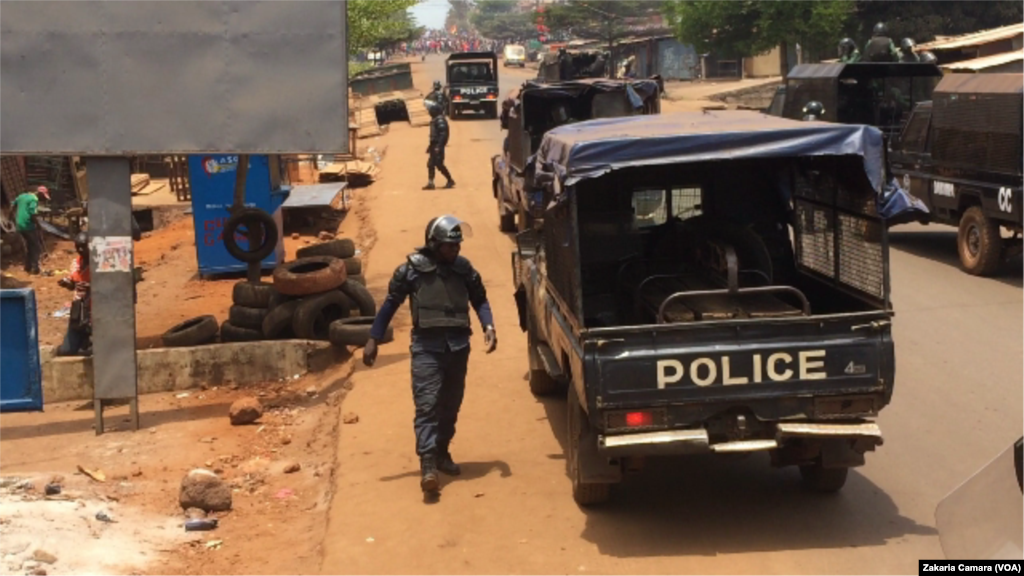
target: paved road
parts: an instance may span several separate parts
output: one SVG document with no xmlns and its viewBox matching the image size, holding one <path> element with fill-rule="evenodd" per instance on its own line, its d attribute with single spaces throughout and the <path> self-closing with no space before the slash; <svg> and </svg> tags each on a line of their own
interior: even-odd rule
<svg viewBox="0 0 1024 576">
<path fill-rule="evenodd" d="M 444 484 L 440 503 L 424 504 L 419 493 L 407 351 L 409 318 L 405 310 L 396 319 L 396 342 L 383 347 L 377 367 L 357 369 L 344 410 L 359 413 L 359 424 L 343 427 L 323 569 L 324 573 L 908 573 L 916 571 L 917 559 L 942 557 L 932 515 L 940 498 L 1020 436 L 1022 425 L 1022 305 L 1019 262 L 1004 279 L 973 278 L 956 269 L 953 229 L 907 227 L 894 234 L 893 273 L 898 374 L 894 402 L 879 419 L 887 441 L 850 479 L 840 495 L 819 497 L 801 492 L 796 470 L 771 470 L 763 454 L 734 459 L 703 457 L 652 462 L 641 476 L 631 476 L 608 507 L 583 511 L 572 502 L 564 458 L 565 401 L 536 399 L 527 391 L 525 337 L 517 330 L 509 264 L 512 240 L 498 231 L 496 208 L 490 192 L 489 157 L 500 150 L 502 134 L 495 120 L 454 120 L 448 158 L 458 189 L 423 193 L 426 130 L 393 126 L 381 181 L 368 192 L 379 240 L 370 257 L 368 279 L 378 296 L 393 270 L 420 241 L 428 218 L 447 211 L 472 222 L 475 233 L 463 250 L 484 276 L 495 312 L 500 344 L 497 352 L 485 356 L 477 334 L 465 402 L 452 452 L 463 464 L 464 476 Z M 443 76 L 442 59 L 435 57 L 415 66 L 418 87 Z M 518 71 L 504 71 L 503 94 L 526 76 Z"/>
</svg>

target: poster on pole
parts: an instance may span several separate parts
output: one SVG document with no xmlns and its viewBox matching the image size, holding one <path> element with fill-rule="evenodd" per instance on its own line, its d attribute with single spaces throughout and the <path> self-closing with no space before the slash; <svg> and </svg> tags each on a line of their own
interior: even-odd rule
<svg viewBox="0 0 1024 576">
<path fill-rule="evenodd" d="M 115 272 L 132 272 L 132 237 L 95 237 L 90 240 L 90 257 L 95 263 L 95 269 L 96 273 Z"/>
</svg>

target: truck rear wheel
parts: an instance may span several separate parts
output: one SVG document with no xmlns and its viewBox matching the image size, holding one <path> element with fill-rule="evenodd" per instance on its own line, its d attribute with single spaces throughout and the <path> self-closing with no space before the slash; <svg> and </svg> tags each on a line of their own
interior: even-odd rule
<svg viewBox="0 0 1024 576">
<path fill-rule="evenodd" d="M 844 486 L 848 476 L 849 468 L 844 467 L 838 468 L 824 468 L 820 462 L 810 465 L 806 465 L 800 466 L 800 471 L 804 487 L 809 490 L 820 493 L 834 493 L 839 491 Z"/>
<path fill-rule="evenodd" d="M 588 483 L 582 481 L 580 458 L 580 443 L 584 430 L 591 425 L 583 410 L 574 385 L 570 384 L 567 399 L 568 411 L 567 426 L 568 439 L 567 437 L 568 453 L 567 462 L 572 485 L 573 500 L 580 506 L 589 506 L 607 502 L 610 497 L 611 485 L 606 483 Z"/>
<path fill-rule="evenodd" d="M 967 210 L 961 218 L 958 231 L 957 243 L 961 264 L 965 271 L 972 275 L 987 276 L 996 273 L 1001 266 L 1003 245 L 999 230 L 999 226 L 984 215 L 980 206 L 973 206 Z"/>
<path fill-rule="evenodd" d="M 534 360 L 539 354 L 536 348 L 538 343 L 533 331 L 533 327 L 529 326 L 527 331 L 528 339 L 528 354 L 532 354 L 531 359 L 529 377 L 529 385 L 531 393 L 537 396 L 551 396 L 561 390 L 561 384 L 556 380 L 550 376 L 539 361 L 535 362 Z M 540 365 L 536 370 L 532 367 Z"/>
</svg>

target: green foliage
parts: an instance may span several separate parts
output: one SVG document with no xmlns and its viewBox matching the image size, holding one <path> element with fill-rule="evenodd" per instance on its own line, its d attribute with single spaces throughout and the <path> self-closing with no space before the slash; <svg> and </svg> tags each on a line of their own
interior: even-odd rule
<svg viewBox="0 0 1024 576">
<path fill-rule="evenodd" d="M 694 45 L 699 52 L 713 52 L 730 57 L 743 57 L 763 53 L 781 44 L 800 43 L 811 48 L 822 49 L 836 44 L 855 9 L 852 0 L 774 1 L 769 2 L 752 0 L 723 2 L 703 0 L 693 1 L 677 0 L 666 5 L 666 13 L 680 41 Z"/>
<path fill-rule="evenodd" d="M 565 31 L 575 37 L 587 39 L 599 39 L 611 43 L 622 37 L 630 35 L 628 27 L 631 20 L 657 15 L 662 9 L 665 2 L 658 1 L 616 0 L 569 0 L 563 4 L 556 4 L 547 7 L 543 14 L 544 23 L 552 32 Z"/>
<path fill-rule="evenodd" d="M 416 4 L 418 0 L 349 0 L 347 4 L 348 14 L 348 47 L 350 54 L 375 48 L 392 43 L 416 38 L 421 32 L 415 26 L 407 11 Z"/>
<path fill-rule="evenodd" d="M 848 35 L 862 44 L 869 38 L 873 25 L 879 21 L 887 23 L 890 37 L 897 39 L 909 37 L 920 43 L 934 40 L 936 35 L 957 35 L 1024 22 L 1024 5 L 1019 1 L 966 1 L 962 0 L 895 2 L 857 0 L 856 10 L 847 26 Z"/>
<path fill-rule="evenodd" d="M 470 21 L 473 26 L 484 38 L 506 40 L 535 36 L 536 32 L 533 13 L 518 11 L 515 1 L 509 0 L 478 0 L 475 4 L 475 10 L 471 13 Z"/>
</svg>

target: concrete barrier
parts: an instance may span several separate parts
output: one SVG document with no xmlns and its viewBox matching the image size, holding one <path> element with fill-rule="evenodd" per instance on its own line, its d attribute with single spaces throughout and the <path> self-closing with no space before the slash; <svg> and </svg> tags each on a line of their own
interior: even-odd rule
<svg viewBox="0 0 1024 576">
<path fill-rule="evenodd" d="M 203 385 L 248 384 L 273 381 L 325 370 L 332 365 L 348 357 L 350 353 L 324 342 L 300 340 L 267 341 L 215 344 L 192 347 L 150 349 L 137 351 L 138 389 L 139 394 L 185 390 Z M 42 347 L 41 353 L 44 402 L 89 400 L 93 398 L 93 375 L 92 358 L 72 357 L 54 357 L 54 347 Z"/>
</svg>

